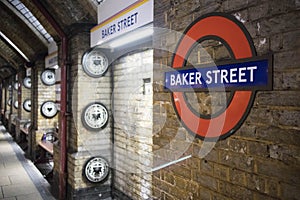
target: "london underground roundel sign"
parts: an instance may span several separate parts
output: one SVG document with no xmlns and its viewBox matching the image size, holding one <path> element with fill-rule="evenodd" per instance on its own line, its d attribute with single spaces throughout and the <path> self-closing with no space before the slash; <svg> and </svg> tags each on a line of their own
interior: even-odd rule
<svg viewBox="0 0 300 200">
<path fill-rule="evenodd" d="M 232 97 L 231 101 L 227 103 L 227 107 L 222 112 L 215 116 L 204 117 L 194 112 L 190 107 L 185 97 L 183 89 L 176 91 L 172 90 L 172 100 L 176 112 L 183 125 L 191 132 L 202 139 L 223 139 L 234 133 L 241 125 L 247 116 L 253 103 L 256 88 L 249 89 L 254 83 L 259 85 L 261 81 L 255 83 L 255 79 L 259 79 L 265 81 L 267 86 L 265 89 L 270 88 L 271 79 L 270 76 L 271 69 L 268 68 L 270 59 L 267 59 L 266 69 L 262 72 L 256 73 L 256 70 L 263 69 L 254 63 L 248 63 L 248 67 L 240 67 L 230 71 L 230 65 L 226 72 L 240 71 L 242 75 L 245 75 L 241 80 L 245 85 L 247 81 L 245 73 L 248 73 L 249 85 L 248 89 L 239 90 L 238 86 L 232 93 Z M 232 54 L 234 64 L 237 60 L 254 59 L 256 55 L 254 46 L 249 34 L 243 24 L 232 16 L 221 13 L 213 13 L 200 18 L 190 25 L 185 31 L 176 48 L 172 61 L 172 68 L 176 69 L 177 75 L 181 73 L 181 77 L 191 77 L 183 73 L 191 73 L 186 71 L 179 72 L 186 65 L 187 59 L 192 49 L 196 43 L 209 39 L 216 39 L 222 42 Z M 174 74 L 169 75 L 165 74 L 171 78 L 164 81 L 174 85 L 177 83 Z M 206 83 L 211 83 L 212 76 L 207 76 Z M 261 73 L 267 73 L 266 78 L 260 76 Z M 230 86 L 229 78 L 224 80 Z M 206 70 L 207 75 L 211 75 L 209 70 Z M 199 79 L 199 86 L 201 80 L 205 82 L 205 79 Z M 198 77 L 192 77 L 194 80 Z M 195 85 L 195 81 L 192 83 Z"/>
</svg>

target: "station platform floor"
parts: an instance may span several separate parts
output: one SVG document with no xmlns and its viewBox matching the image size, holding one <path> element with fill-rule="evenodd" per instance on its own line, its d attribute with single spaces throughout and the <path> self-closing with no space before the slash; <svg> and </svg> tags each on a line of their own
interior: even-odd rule
<svg viewBox="0 0 300 200">
<path fill-rule="evenodd" d="M 50 192 L 50 185 L 31 161 L 25 158 L 25 154 L 21 148 L 13 141 L 14 140 L 0 121 L 0 200 L 55 200 L 55 199 Z"/>
</svg>

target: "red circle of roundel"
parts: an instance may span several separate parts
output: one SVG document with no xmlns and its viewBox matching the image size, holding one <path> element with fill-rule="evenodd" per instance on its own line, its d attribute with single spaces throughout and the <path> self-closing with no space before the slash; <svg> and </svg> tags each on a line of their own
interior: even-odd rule
<svg viewBox="0 0 300 200">
<path fill-rule="evenodd" d="M 242 24 L 233 17 L 228 15 L 218 13 L 214 13 L 200 18 L 197 20 L 187 28 L 177 46 L 172 62 L 172 68 L 180 68 L 184 66 L 189 52 L 195 43 L 196 42 L 202 39 L 216 38 L 217 37 L 222 39 L 222 41 L 226 42 L 228 46 L 231 50 L 235 59 L 249 58 L 255 56 L 255 50 L 249 34 Z M 248 114 L 254 98 L 254 91 L 235 91 L 232 100 L 224 111 L 217 116 L 209 119 L 198 116 L 190 109 L 184 97 L 183 92 L 173 92 L 172 95 L 173 104 L 178 116 L 185 127 L 191 132 L 195 134 L 202 139 L 224 139 L 236 131 L 245 119 Z"/>
</svg>

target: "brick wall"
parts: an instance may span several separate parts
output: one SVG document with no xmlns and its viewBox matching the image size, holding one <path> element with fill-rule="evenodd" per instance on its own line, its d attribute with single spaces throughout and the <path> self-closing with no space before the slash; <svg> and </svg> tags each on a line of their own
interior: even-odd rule
<svg viewBox="0 0 300 200">
<path fill-rule="evenodd" d="M 164 148 L 172 153 L 164 155 L 159 155 L 161 159 L 169 160 L 174 151 L 187 142 L 191 142 L 183 155 L 188 155 L 192 154 L 192 158 L 155 172 L 153 176 L 153 198 L 162 199 L 279 199 L 299 199 L 300 174 L 299 148 L 300 140 L 300 115 L 299 108 L 300 92 L 299 88 L 300 82 L 299 76 L 300 68 L 297 58 L 299 51 L 299 41 L 298 37 L 300 24 L 299 11 L 300 5 L 298 1 L 287 0 L 281 1 L 239 1 L 233 0 L 219 1 L 185 0 L 180 1 L 172 0 L 155 1 L 155 26 L 167 28 L 182 32 L 195 19 L 201 15 L 215 11 L 228 13 L 233 15 L 243 23 L 249 32 L 254 42 L 258 56 L 273 52 L 274 57 L 273 90 L 266 92 L 257 92 L 254 104 L 249 115 L 242 126 L 235 134 L 224 140 L 218 142 L 206 156 L 201 159 L 198 153 L 204 146 L 204 142 L 196 138 L 192 140 L 186 139 L 192 135 L 182 129 L 173 109 L 169 92 L 165 93 L 162 88 L 163 79 L 161 75 L 166 68 L 163 66 L 170 66 L 172 53 L 154 53 L 156 65 L 154 71 L 154 105 L 158 105 L 159 109 L 154 109 L 154 129 L 161 130 L 153 137 L 154 145 L 157 149 Z M 202 45 L 211 56 L 215 60 L 228 58 L 225 47 L 208 42 Z M 203 103 L 208 98 L 218 98 L 216 94 L 208 95 L 204 93 L 196 94 L 195 106 L 199 112 L 208 114 L 212 111 Z M 155 127 L 156 117 L 161 116 L 161 110 L 167 110 L 168 118 L 164 126 Z M 172 52 L 178 38 L 165 37 L 160 40 Z M 201 52 L 191 55 L 191 60 L 202 63 L 205 59 L 201 58 Z M 174 137 L 178 131 L 182 132 L 182 138 Z M 177 145 L 173 146 L 167 144 L 172 142 Z M 193 102 L 191 95 L 189 100 Z"/>
<path fill-rule="evenodd" d="M 127 54 L 115 61 L 113 65 L 114 79 L 114 88 L 113 92 L 114 104 L 114 110 L 113 114 L 114 120 L 114 166 L 115 170 L 114 177 L 114 187 L 118 190 L 129 196 L 133 199 L 146 199 L 151 197 L 151 176 L 148 172 L 152 165 L 152 112 L 153 108 L 152 104 L 153 100 L 152 97 L 153 61 L 153 50 L 141 50 L 137 52 Z M 150 90 L 144 91 L 144 84 L 148 84 Z M 150 83 L 144 83 L 145 79 L 149 79 Z M 122 200 L 124 197 L 120 197 Z"/>
</svg>

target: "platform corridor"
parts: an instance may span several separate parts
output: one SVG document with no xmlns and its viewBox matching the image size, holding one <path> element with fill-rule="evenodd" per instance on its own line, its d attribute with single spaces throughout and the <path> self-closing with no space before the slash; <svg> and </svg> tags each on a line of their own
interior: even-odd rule
<svg viewBox="0 0 300 200">
<path fill-rule="evenodd" d="M 25 154 L 22 150 L 13 140 L 13 139 L 1 122 L 0 123 L 0 189 L 0 199 L 7 200 L 38 200 L 45 199 L 50 200 L 54 199 L 49 190 L 49 184 L 43 177 L 38 170 L 31 161 L 25 158 Z"/>
</svg>

